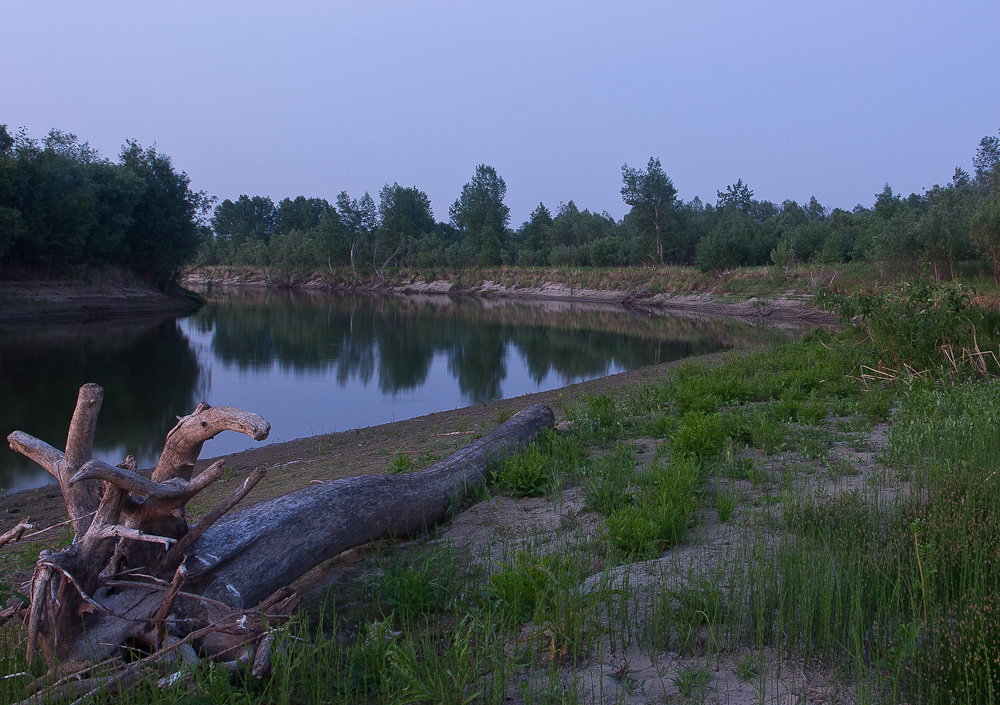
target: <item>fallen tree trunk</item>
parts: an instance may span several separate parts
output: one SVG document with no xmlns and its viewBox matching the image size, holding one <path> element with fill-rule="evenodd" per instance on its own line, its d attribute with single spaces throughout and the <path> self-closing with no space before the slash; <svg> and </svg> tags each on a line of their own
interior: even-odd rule
<svg viewBox="0 0 1000 705">
<path fill-rule="evenodd" d="M 539 431 L 554 424 L 552 409 L 540 404 L 526 408 L 492 432 L 426 470 L 405 475 L 372 475 L 345 479 L 312 486 L 234 513 L 212 527 L 192 545 L 189 562 L 190 580 L 201 586 L 199 593 L 241 609 L 254 604 L 319 563 L 353 547 L 385 537 L 412 534 L 437 523 L 462 506 L 467 495 L 483 488 L 489 480 L 491 465 L 530 442 Z"/>
<path fill-rule="evenodd" d="M 484 437 L 428 469 L 408 475 L 357 477 L 314 486 L 226 515 L 264 477 L 264 470 L 253 471 L 232 495 L 190 528 L 183 511 L 186 502 L 222 475 L 221 460 L 191 479 L 191 471 L 204 442 L 224 430 L 235 430 L 262 440 L 271 428 L 263 418 L 243 410 L 200 404 L 191 415 L 178 419 L 151 478 L 137 472 L 128 459 L 115 468 L 92 458 L 93 434 L 104 391 L 96 385 L 86 385 L 81 390 L 64 453 L 18 430 L 8 436 L 11 447 L 34 459 L 58 479 L 77 540 L 59 553 L 41 553 L 30 583 L 30 606 L 26 611 L 29 656 L 40 650 L 53 671 L 79 670 L 137 647 L 165 657 L 182 643 L 218 660 L 246 657 L 268 632 L 268 618 L 288 615 L 298 601 L 289 585 L 311 568 L 349 548 L 387 536 L 411 534 L 439 522 L 489 482 L 492 465 L 527 444 L 541 430 L 553 425 L 553 411 L 541 404 L 527 408 Z M 259 673 L 267 669 L 265 648 L 253 669 Z"/>
</svg>

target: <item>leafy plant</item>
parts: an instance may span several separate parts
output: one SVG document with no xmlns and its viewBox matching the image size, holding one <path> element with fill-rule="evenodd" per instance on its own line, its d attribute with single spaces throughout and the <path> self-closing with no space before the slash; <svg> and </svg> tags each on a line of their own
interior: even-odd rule
<svg viewBox="0 0 1000 705">
<path fill-rule="evenodd" d="M 397 614 L 405 621 L 440 610 L 447 604 L 454 589 L 453 583 L 457 572 L 454 555 L 446 549 L 431 550 L 411 561 L 396 560 L 381 564 L 381 570 L 374 574 L 371 581 L 377 595 L 392 612 Z"/>
<path fill-rule="evenodd" d="M 535 559 L 527 552 L 519 551 L 504 565 L 503 569 L 490 577 L 490 591 L 508 617 L 518 621 L 530 619 L 552 598 L 555 578 L 550 565 Z"/>
<path fill-rule="evenodd" d="M 387 474 L 406 474 L 411 472 L 415 469 L 415 465 L 411 456 L 401 452 L 396 454 L 386 470 Z"/>
<path fill-rule="evenodd" d="M 676 673 L 671 680 L 682 697 L 687 698 L 699 693 L 703 691 L 708 685 L 710 681 L 710 670 L 705 666 L 701 666 L 690 664 L 678 668 Z"/>
<path fill-rule="evenodd" d="M 741 680 L 748 681 L 760 675 L 762 671 L 763 663 L 760 657 L 751 652 L 747 652 L 746 654 L 735 662 L 735 673 Z"/>
<path fill-rule="evenodd" d="M 719 413 L 710 414 L 699 411 L 685 413 L 681 418 L 677 429 L 673 435 L 673 447 L 676 453 L 682 456 L 691 456 L 701 461 L 705 461 L 716 456 L 724 448 L 727 437 L 727 430 L 726 419 Z"/>
<path fill-rule="evenodd" d="M 503 461 L 499 469 L 495 470 L 492 475 L 493 483 L 499 491 L 518 497 L 534 497 L 544 495 L 548 488 L 552 477 L 552 464 L 550 458 L 542 452 L 537 444 L 532 444 L 522 451 Z"/>
<path fill-rule="evenodd" d="M 983 372 L 988 368 L 997 369 L 998 360 L 980 354 L 981 348 L 997 331 L 997 317 L 971 306 L 973 291 L 959 282 L 939 282 L 924 278 L 901 283 L 897 288 L 870 293 L 841 294 L 827 289 L 820 290 L 816 298 L 818 305 L 836 312 L 846 324 L 858 321 L 866 329 L 883 361 L 893 365 L 898 374 L 946 368 L 954 373 L 961 370 Z"/>
</svg>

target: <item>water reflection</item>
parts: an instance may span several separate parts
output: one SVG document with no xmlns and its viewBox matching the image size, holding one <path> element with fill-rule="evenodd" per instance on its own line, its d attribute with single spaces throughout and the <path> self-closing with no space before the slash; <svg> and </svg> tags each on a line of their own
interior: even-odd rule
<svg viewBox="0 0 1000 705">
<path fill-rule="evenodd" d="M 566 383 L 605 374 L 613 367 L 626 369 L 739 345 L 767 343 L 783 335 L 773 330 L 724 321 L 643 315 L 610 305 L 558 302 L 520 302 L 440 297 L 363 297 L 265 289 L 231 294 L 194 314 L 191 325 L 202 334 L 211 334 L 211 351 L 218 360 L 245 372 L 262 372 L 275 366 L 285 371 L 334 374 L 340 382 L 377 380 L 378 390 L 389 395 L 425 385 L 434 355 L 447 354 L 449 369 L 469 402 L 496 399 L 507 376 L 508 351 L 514 348 L 523 359 L 532 379 L 539 382 L 555 371 Z"/>
<path fill-rule="evenodd" d="M 59 325 L 0 332 L 0 422 L 4 437 L 14 429 L 25 431 L 62 450 L 80 385 L 94 381 L 106 389 L 95 438 L 95 456 L 114 464 L 131 452 L 143 466 L 155 463 L 165 434 L 175 423 L 177 415 L 188 413 L 198 401 L 199 362 L 187 338 L 173 319 L 138 323 L 117 322 Z M 0 455 L 0 487 L 8 489 L 31 487 L 49 482 L 48 473 L 9 449 L 4 442 Z"/>
<path fill-rule="evenodd" d="M 176 415 L 188 413 L 198 401 L 243 407 L 261 414 L 272 422 L 271 442 L 380 423 L 556 387 L 629 369 L 731 347 L 768 343 L 789 334 L 744 324 L 634 313 L 613 305 L 448 298 L 357 296 L 318 292 L 255 290 L 227 292 L 184 320 L 142 324 L 92 324 L 0 332 L 0 431 L 20 429 L 62 448 L 78 387 L 91 380 L 106 389 L 97 435 L 98 457 L 116 463 L 126 452 L 136 455 L 142 466 L 151 466 Z M 32 486 L 48 479 L 42 470 L 32 471 L 28 462 L 5 448 L 0 456 L 0 484 L 8 488 Z M 238 434 L 225 434 L 205 445 L 205 457 L 240 451 L 254 443 Z"/>
</svg>

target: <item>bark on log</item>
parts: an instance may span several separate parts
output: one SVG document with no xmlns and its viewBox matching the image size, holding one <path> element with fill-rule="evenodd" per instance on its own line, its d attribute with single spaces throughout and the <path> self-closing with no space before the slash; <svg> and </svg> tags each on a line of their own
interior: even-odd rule
<svg viewBox="0 0 1000 705">
<path fill-rule="evenodd" d="M 552 409 L 540 404 L 522 410 L 489 434 L 425 470 L 406 475 L 364 476 L 315 485 L 250 507 L 225 517 L 193 544 L 188 556 L 189 584 L 198 585 L 198 593 L 241 609 L 255 604 L 320 563 L 351 548 L 384 537 L 410 534 L 435 524 L 462 505 L 468 493 L 482 488 L 489 480 L 491 464 L 529 443 L 542 430 L 555 424 Z"/>
</svg>

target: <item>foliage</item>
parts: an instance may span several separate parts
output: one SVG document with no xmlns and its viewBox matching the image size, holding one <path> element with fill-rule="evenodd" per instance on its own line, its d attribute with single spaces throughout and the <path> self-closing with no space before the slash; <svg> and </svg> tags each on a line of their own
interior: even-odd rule
<svg viewBox="0 0 1000 705">
<path fill-rule="evenodd" d="M 624 202 L 632 207 L 631 216 L 633 222 L 640 232 L 642 237 L 653 245 L 656 261 L 662 266 L 666 261 L 666 253 L 676 251 L 676 237 L 675 212 L 677 208 L 677 192 L 671 180 L 664 172 L 658 158 L 651 157 L 644 171 L 631 168 L 626 163 L 622 168 L 623 185 L 621 191 Z"/>
<path fill-rule="evenodd" d="M 691 665 L 681 666 L 671 680 L 682 697 L 687 698 L 703 691 L 708 685 L 710 681 L 710 672 L 706 666 Z"/>
<path fill-rule="evenodd" d="M 0 266 L 61 274 L 107 265 L 130 267 L 161 284 L 169 281 L 183 263 L 238 265 L 305 275 L 349 265 L 354 281 L 372 277 L 384 284 L 392 266 L 444 267 L 497 266 L 618 267 L 639 265 L 692 264 L 704 273 L 781 263 L 785 282 L 793 278 L 792 264 L 842 265 L 852 261 L 869 263 L 880 277 L 893 278 L 927 267 L 935 279 L 956 278 L 965 259 L 981 257 L 992 263 L 995 282 L 1000 282 L 998 137 L 984 137 L 974 158 L 974 175 L 958 168 L 948 184 L 904 197 L 886 184 L 871 206 L 828 210 L 813 197 L 806 203 L 761 201 L 742 179 L 718 192 L 716 204 L 679 201 L 676 188 L 655 157 L 642 170 L 623 165 L 621 194 L 631 211 L 621 220 L 580 208 L 572 200 L 559 204 L 555 214 L 541 203 L 515 232 L 511 230 L 505 183 L 492 166 L 481 164 L 449 210 L 449 222 L 435 222 L 427 194 L 415 187 L 386 184 L 375 199 L 367 193 L 356 199 L 341 191 L 335 204 L 318 197 L 285 198 L 276 204 L 267 195 L 244 195 L 220 202 L 210 220 L 206 217 L 214 199 L 191 191 L 186 174 L 175 172 L 166 156 L 128 142 L 114 165 L 72 134 L 53 129 L 41 143 L 0 125 Z"/>
<path fill-rule="evenodd" d="M 506 194 L 506 184 L 493 167 L 480 163 L 472 180 L 464 185 L 460 196 L 450 208 L 449 213 L 452 224 L 466 235 L 471 250 L 476 253 L 479 264 L 484 265 L 500 264 L 502 256 L 507 237 L 507 227 L 510 216 L 510 210 L 503 200 Z"/>
<path fill-rule="evenodd" d="M 727 417 L 718 413 L 709 414 L 701 411 L 693 411 L 683 415 L 676 431 L 673 436 L 673 447 L 675 455 L 682 457 L 688 456 L 699 462 L 704 462 L 716 456 L 724 448 L 727 435 Z"/>
<path fill-rule="evenodd" d="M 492 479 L 494 484 L 499 491 L 518 497 L 533 497 L 543 495 L 548 488 L 552 476 L 551 471 L 551 464 L 547 455 L 542 453 L 538 445 L 533 444 L 526 449 L 503 461 L 499 470 L 494 471 Z"/>
<path fill-rule="evenodd" d="M 122 148 L 117 164 L 103 158 L 85 142 L 80 143 L 75 135 L 53 129 L 41 143 L 28 137 L 23 130 L 13 137 L 0 124 L 0 267 L 40 272 L 44 275 L 66 275 L 81 271 L 84 267 L 126 267 L 160 287 L 172 284 L 181 265 L 193 257 L 204 235 L 205 217 L 213 201 L 201 192 L 192 192 L 187 174 L 175 171 L 168 156 L 129 140 Z"/>
<path fill-rule="evenodd" d="M 681 460 L 665 465 L 652 465 L 643 475 L 633 478 L 637 489 L 631 501 L 613 508 L 605 517 L 612 545 L 624 554 L 640 557 L 651 557 L 682 540 L 693 522 L 698 505 L 697 497 L 702 478 L 696 463 Z"/>
<path fill-rule="evenodd" d="M 414 462 L 411 456 L 401 452 L 396 454 L 386 470 L 387 474 L 407 474 L 413 472 L 415 468 Z"/>
<path fill-rule="evenodd" d="M 874 293 L 855 293 L 847 295 L 825 290 L 819 292 L 817 302 L 822 306 L 837 313 L 846 324 L 858 320 L 868 333 L 879 356 L 899 370 L 906 366 L 915 371 L 948 365 L 957 371 L 961 365 L 964 369 L 983 371 L 997 366 L 997 359 L 979 354 L 997 332 L 998 323 L 995 315 L 971 307 L 972 292 L 960 283 L 943 283 L 922 278 L 902 283 L 899 287 Z"/>
<path fill-rule="evenodd" d="M 395 615 L 407 622 L 446 608 L 457 591 L 457 568 L 454 552 L 446 548 L 427 552 L 410 560 L 401 559 L 383 559 L 371 579 L 375 594 L 384 606 L 384 616 Z"/>
</svg>

